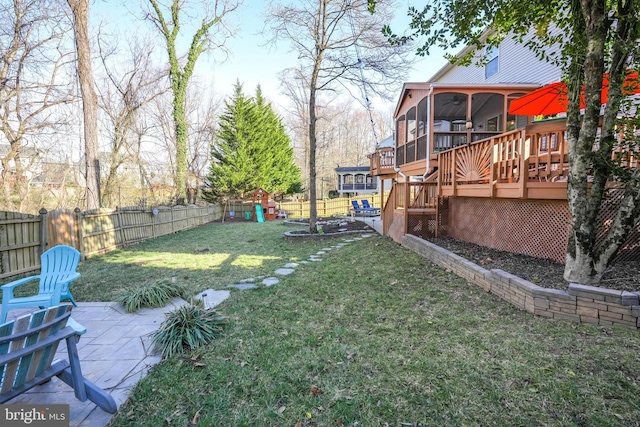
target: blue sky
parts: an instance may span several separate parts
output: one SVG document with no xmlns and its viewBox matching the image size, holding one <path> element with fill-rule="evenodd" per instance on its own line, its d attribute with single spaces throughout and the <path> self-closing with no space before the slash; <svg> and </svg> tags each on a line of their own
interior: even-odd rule
<svg viewBox="0 0 640 427">
<path fill-rule="evenodd" d="M 264 25 L 264 14 L 267 10 L 268 2 L 263 0 L 244 0 L 243 4 L 230 16 L 230 20 L 237 30 L 236 36 L 228 40 L 226 44 L 230 55 L 223 63 L 224 56 L 215 52 L 205 54 L 199 58 L 196 73 L 204 82 L 210 82 L 217 94 L 230 95 L 234 83 L 238 80 L 243 84 L 245 93 L 252 93 L 259 83 L 266 97 L 278 105 L 287 102 L 280 92 L 277 74 L 286 68 L 296 65 L 297 58 L 295 54 L 288 51 L 288 45 L 284 42 L 278 44 L 276 48 L 264 46 L 268 36 L 258 34 Z M 117 0 L 98 0 L 91 5 L 91 19 L 94 26 L 100 21 L 104 21 L 118 28 L 125 34 L 132 25 L 139 29 L 146 27 L 151 29 L 150 23 L 139 21 L 123 11 L 128 9 L 139 14 L 140 6 L 129 1 Z M 430 58 L 422 58 L 411 72 L 408 81 L 425 81 L 447 63 L 440 52 L 434 51 Z M 423 3 L 409 0 L 401 0 L 396 20 L 392 24 L 392 30 L 402 31 L 407 27 L 406 11 L 409 5 Z M 185 34 L 190 38 L 194 32 L 185 27 Z"/>
</svg>

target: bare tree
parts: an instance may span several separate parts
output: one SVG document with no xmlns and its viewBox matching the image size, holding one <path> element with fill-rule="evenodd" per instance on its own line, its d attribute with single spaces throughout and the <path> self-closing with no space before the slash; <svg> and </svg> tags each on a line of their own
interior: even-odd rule
<svg viewBox="0 0 640 427">
<path fill-rule="evenodd" d="M 176 195 L 178 199 L 184 199 L 186 194 L 187 152 L 188 122 L 185 107 L 188 83 L 193 74 L 196 62 L 201 54 L 208 50 L 223 47 L 225 41 L 230 33 L 229 28 L 224 25 L 223 19 L 237 8 L 238 2 L 234 0 L 217 0 L 210 2 L 193 3 L 202 7 L 196 12 L 204 13 L 201 24 L 193 35 L 186 58 L 180 58 L 177 51 L 176 42 L 181 29 L 181 18 L 188 15 L 187 2 L 180 0 L 172 0 L 167 6 L 156 0 L 149 0 L 151 10 L 146 17 L 153 22 L 160 33 L 165 38 L 169 63 L 169 73 L 173 98 L 173 115 L 176 146 Z M 166 17 L 164 11 L 170 11 Z"/>
<path fill-rule="evenodd" d="M 5 209 L 15 209 L 15 200 L 19 206 L 27 199 L 30 180 L 34 178 L 52 132 L 59 131 L 67 121 L 62 114 L 61 104 L 70 103 L 73 98 L 59 78 L 72 58 L 69 51 L 65 49 L 65 35 L 70 30 L 57 2 L 40 0 L 16 1 L 3 2 L 0 6 L 0 131 L 8 143 L 0 152 L 1 177 Z"/>
<path fill-rule="evenodd" d="M 154 52 L 153 44 L 149 41 L 138 42 L 135 38 L 130 39 L 125 52 L 119 53 L 115 47 L 120 44 L 116 40 L 108 46 L 98 38 L 98 44 L 105 77 L 98 89 L 100 104 L 106 120 L 105 126 L 110 144 L 107 161 L 103 163 L 102 203 L 108 207 L 120 202 L 120 190 L 123 185 L 121 180 L 127 176 L 122 172 L 125 167 L 133 168 L 140 163 L 139 155 L 144 134 L 139 131 L 146 128 L 137 124 L 141 119 L 141 111 L 144 107 L 169 89 L 165 83 L 166 71 L 154 69 L 151 58 Z"/>
<path fill-rule="evenodd" d="M 215 97 L 205 98 L 206 90 L 197 82 L 193 82 L 195 83 L 189 91 L 188 97 L 190 106 L 187 112 L 189 118 L 190 128 L 187 150 L 187 201 L 195 204 L 198 191 L 204 184 L 211 161 L 211 149 L 210 145 L 214 139 L 214 135 L 217 128 L 217 113 L 222 104 L 221 99 Z"/>
<path fill-rule="evenodd" d="M 291 101 L 284 116 L 287 122 L 292 138 L 291 138 L 294 151 L 294 158 L 298 167 L 301 169 L 302 176 L 307 178 L 306 183 L 303 178 L 303 187 L 308 193 L 309 138 L 309 117 L 308 108 L 309 104 L 308 93 L 308 83 L 302 73 L 297 69 L 288 69 L 280 74 L 280 81 L 283 92 L 287 98 Z"/>
<path fill-rule="evenodd" d="M 368 106 L 371 94 L 389 98 L 390 90 L 403 82 L 410 64 L 406 58 L 409 46 L 405 45 L 392 46 L 382 35 L 381 28 L 392 19 L 393 1 L 379 2 L 375 16 L 368 13 L 366 0 L 302 0 L 294 4 L 273 4 L 270 11 L 270 26 L 273 33 L 273 42 L 287 40 L 300 60 L 298 74 L 304 77 L 308 92 L 309 136 L 308 170 L 309 174 L 310 212 L 310 232 L 315 234 L 317 221 L 316 164 L 316 151 L 318 142 L 317 123 L 321 114 L 321 94 L 347 92 Z"/>
<path fill-rule="evenodd" d="M 147 160 L 147 178 L 150 184 L 162 171 L 162 175 L 166 176 L 167 182 L 176 182 L 176 155 L 177 151 L 175 138 L 173 137 L 175 129 L 171 108 L 167 108 L 172 104 L 172 95 L 168 93 L 155 99 L 148 113 L 148 118 L 151 123 L 151 141 L 153 148 L 154 156 L 142 154 Z M 173 188 L 170 198 L 174 203 L 176 200 L 176 194 Z M 158 153 L 163 153 L 162 158 L 158 158 Z M 159 195 L 152 194 L 153 198 Z"/>
<path fill-rule="evenodd" d="M 77 60 L 78 77 L 82 94 L 85 152 L 84 152 L 86 171 L 86 201 L 88 210 L 101 207 L 100 194 L 100 174 L 98 146 L 98 102 L 94 84 L 91 62 L 90 42 L 88 32 L 88 22 L 89 0 L 67 0 L 73 14 Z"/>
</svg>

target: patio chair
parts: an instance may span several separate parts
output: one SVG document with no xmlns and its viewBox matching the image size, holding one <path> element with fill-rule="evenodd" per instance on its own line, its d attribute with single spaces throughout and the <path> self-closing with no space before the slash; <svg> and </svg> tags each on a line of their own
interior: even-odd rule
<svg viewBox="0 0 640 427">
<path fill-rule="evenodd" d="M 378 208 L 373 207 L 369 205 L 369 201 L 367 199 L 363 199 L 361 200 L 363 208 L 367 210 L 371 210 L 377 213 L 379 213 L 380 209 Z"/>
<path fill-rule="evenodd" d="M 58 245 L 44 252 L 41 256 L 41 274 L 17 280 L 2 286 L 2 310 L 0 316 L 0 323 L 4 323 L 10 310 L 14 309 L 36 307 L 42 308 L 57 305 L 64 299 L 69 299 L 73 305 L 77 305 L 69 289 L 70 283 L 81 276 L 76 270 L 80 259 L 80 254 L 75 248 L 64 245 Z M 37 295 L 25 297 L 14 297 L 14 289 L 19 286 L 39 279 L 39 291 Z"/>
<path fill-rule="evenodd" d="M 352 204 L 355 215 L 357 215 L 370 216 L 376 212 L 376 208 L 368 208 L 360 207 L 360 206 L 357 200 L 352 200 Z"/>
<path fill-rule="evenodd" d="M 108 413 L 115 413 L 118 409 L 113 398 L 101 388 L 83 377 L 76 345 L 80 333 L 71 326 L 71 304 L 65 304 L 44 309 L 0 325 L 0 395 L 0 403 L 4 403 L 36 386 L 41 384 L 56 376 L 73 388 L 77 399 L 83 402 L 89 399 Z M 62 340 L 66 341 L 68 360 L 53 360 L 59 344 Z"/>
<path fill-rule="evenodd" d="M 363 212 L 362 208 L 359 204 L 357 200 L 353 200 L 351 201 L 353 208 L 353 210 L 357 216 Z"/>
</svg>

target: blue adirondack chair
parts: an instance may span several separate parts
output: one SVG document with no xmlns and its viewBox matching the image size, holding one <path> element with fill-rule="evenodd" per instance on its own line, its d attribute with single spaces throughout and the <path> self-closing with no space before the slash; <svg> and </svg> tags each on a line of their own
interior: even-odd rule
<svg viewBox="0 0 640 427">
<path fill-rule="evenodd" d="M 41 256 L 41 274 L 17 280 L 2 286 L 2 311 L 0 317 L 0 323 L 5 323 L 9 310 L 22 308 L 39 307 L 43 308 L 58 305 L 62 299 L 69 299 L 73 305 L 77 305 L 69 289 L 70 283 L 81 276 L 76 270 L 80 259 L 80 254 L 75 248 L 64 245 L 58 245 L 44 252 Z M 37 295 L 26 297 L 14 297 L 14 289 L 18 286 L 39 279 L 39 291 Z"/>
<path fill-rule="evenodd" d="M 118 410 L 115 400 L 101 388 L 84 377 L 82 372 L 76 344 L 84 328 L 71 319 L 71 305 L 53 306 L 0 325 L 0 387 L 0 403 L 4 403 L 34 387 L 47 381 L 55 375 L 74 389 L 75 398 L 83 402 L 88 399 L 109 413 L 114 413 Z M 61 341 L 66 341 L 68 360 L 56 360 L 55 356 L 58 345 Z"/>
</svg>

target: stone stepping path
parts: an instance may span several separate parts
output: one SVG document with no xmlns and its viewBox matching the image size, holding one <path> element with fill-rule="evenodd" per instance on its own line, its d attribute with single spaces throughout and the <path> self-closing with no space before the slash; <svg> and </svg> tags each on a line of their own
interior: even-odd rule
<svg viewBox="0 0 640 427">
<path fill-rule="evenodd" d="M 205 309 L 210 309 L 215 307 L 221 303 L 225 300 L 230 296 L 230 291 L 224 290 L 218 290 L 208 289 L 196 295 L 195 298 L 202 300 Z"/>
<path fill-rule="evenodd" d="M 226 287 L 229 288 L 235 288 L 240 290 L 244 290 L 257 288 L 257 285 L 256 285 L 252 283 L 241 283 L 239 284 L 233 284 Z"/>
<path fill-rule="evenodd" d="M 307 260 L 301 260 L 297 263 L 287 263 L 282 267 L 275 270 L 274 273 L 277 276 L 286 276 L 294 273 L 296 268 L 301 264 L 307 264 L 315 262 L 321 262 L 322 260 L 321 256 L 332 250 L 341 248 L 353 242 L 372 236 L 372 234 L 364 234 L 359 237 L 354 237 L 350 239 L 343 239 L 343 241 L 332 246 L 323 248 L 314 254 L 310 255 Z M 240 290 L 254 289 L 258 287 L 257 280 L 261 280 L 261 284 L 268 287 L 278 284 L 280 280 L 279 278 L 274 276 L 269 277 L 260 276 L 256 278 L 249 278 L 241 280 L 236 284 L 228 285 L 227 288 L 234 288 Z M 208 297 L 210 293 L 215 291 L 208 290 L 203 292 Z M 230 292 L 228 291 L 218 291 L 221 292 Z"/>
<path fill-rule="evenodd" d="M 268 286 L 266 287 L 272 286 L 278 283 L 279 281 L 280 280 L 276 277 L 269 277 L 262 280 L 263 285 Z"/>
</svg>

